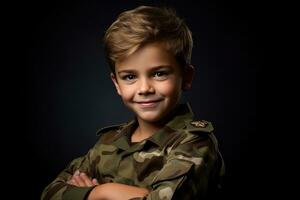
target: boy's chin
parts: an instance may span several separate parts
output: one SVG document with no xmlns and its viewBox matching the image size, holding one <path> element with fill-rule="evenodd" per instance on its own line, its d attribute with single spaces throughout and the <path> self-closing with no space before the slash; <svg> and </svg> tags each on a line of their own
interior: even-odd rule
<svg viewBox="0 0 300 200">
<path fill-rule="evenodd" d="M 139 108 L 135 108 L 137 107 L 127 105 L 128 108 L 134 113 L 137 118 L 138 119 L 143 121 L 147 123 L 157 123 L 161 121 L 164 117 L 166 113 L 164 112 L 166 112 L 163 108 L 159 109 L 158 108 L 151 110 L 153 109 L 146 110 L 142 110 Z"/>
<path fill-rule="evenodd" d="M 141 113 L 136 113 L 136 115 L 138 118 L 139 119 L 145 122 L 150 123 L 155 123 L 159 122 L 162 118 L 161 113 L 154 114 L 150 113 L 146 113 L 140 114 Z"/>
</svg>

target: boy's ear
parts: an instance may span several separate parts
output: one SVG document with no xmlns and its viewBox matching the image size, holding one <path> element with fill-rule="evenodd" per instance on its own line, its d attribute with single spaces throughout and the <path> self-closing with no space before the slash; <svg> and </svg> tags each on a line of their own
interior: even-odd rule
<svg viewBox="0 0 300 200">
<path fill-rule="evenodd" d="M 194 75 L 194 66 L 192 65 L 186 65 L 184 68 L 183 72 L 183 76 L 182 89 L 185 91 L 190 90 L 192 86 L 192 83 Z"/>
<path fill-rule="evenodd" d="M 116 76 L 112 73 L 110 74 L 111 80 L 112 80 L 114 84 L 118 94 L 121 95 L 121 93 L 117 80 Z"/>
</svg>

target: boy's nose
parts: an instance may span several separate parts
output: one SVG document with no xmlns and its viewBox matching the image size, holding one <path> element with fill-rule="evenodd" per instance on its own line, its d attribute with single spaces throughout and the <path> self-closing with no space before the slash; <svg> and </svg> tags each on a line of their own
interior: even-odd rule
<svg viewBox="0 0 300 200">
<path fill-rule="evenodd" d="M 138 93 L 140 95 L 145 95 L 154 93 L 155 90 L 154 89 L 152 86 L 150 81 L 146 79 L 142 79 L 140 83 L 140 85 Z"/>
</svg>

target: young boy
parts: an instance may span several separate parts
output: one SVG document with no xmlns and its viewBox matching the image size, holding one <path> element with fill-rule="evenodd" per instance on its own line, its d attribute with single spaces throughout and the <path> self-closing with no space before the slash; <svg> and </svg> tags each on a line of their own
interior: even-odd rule
<svg viewBox="0 0 300 200">
<path fill-rule="evenodd" d="M 210 122 L 203 120 L 193 120 L 193 114 L 189 105 L 179 103 L 182 91 L 191 89 L 194 69 L 191 64 L 192 42 L 191 33 L 186 24 L 170 9 L 145 6 L 141 6 L 135 9 L 122 13 L 106 32 L 104 41 L 106 54 L 111 70 L 111 78 L 125 105 L 135 113 L 136 118 L 128 123 L 104 128 L 97 132 L 100 136 L 99 140 L 95 145 L 85 156 L 73 160 L 66 169 L 61 172 L 56 179 L 44 189 L 41 199 L 101 200 L 106 199 L 112 200 L 145 199 L 161 200 L 178 199 L 195 199 L 208 197 L 216 192 L 219 186 L 220 177 L 224 172 L 224 164 L 218 149 L 217 141 L 212 132 L 213 128 Z"/>
</svg>

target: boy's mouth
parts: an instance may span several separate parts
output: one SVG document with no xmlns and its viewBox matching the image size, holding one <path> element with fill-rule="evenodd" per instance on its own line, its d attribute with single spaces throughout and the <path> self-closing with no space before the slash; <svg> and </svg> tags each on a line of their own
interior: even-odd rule
<svg viewBox="0 0 300 200">
<path fill-rule="evenodd" d="M 134 102 L 137 103 L 140 107 L 145 108 L 149 108 L 156 107 L 162 99 L 157 99 L 159 100 L 150 100 L 138 101 Z"/>
</svg>

